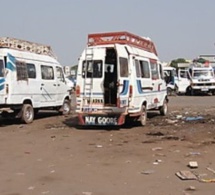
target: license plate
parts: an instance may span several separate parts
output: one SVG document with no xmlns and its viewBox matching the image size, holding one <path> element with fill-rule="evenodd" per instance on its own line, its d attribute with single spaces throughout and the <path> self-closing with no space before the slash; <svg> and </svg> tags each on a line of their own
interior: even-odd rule
<svg viewBox="0 0 215 195">
<path fill-rule="evenodd" d="M 118 123 L 118 117 L 114 116 L 113 117 L 105 116 L 86 116 L 84 117 L 85 121 L 85 124 L 88 125 L 117 125 Z"/>
<path fill-rule="evenodd" d="M 202 88 L 201 91 L 208 91 L 210 89 L 206 88 Z"/>
</svg>

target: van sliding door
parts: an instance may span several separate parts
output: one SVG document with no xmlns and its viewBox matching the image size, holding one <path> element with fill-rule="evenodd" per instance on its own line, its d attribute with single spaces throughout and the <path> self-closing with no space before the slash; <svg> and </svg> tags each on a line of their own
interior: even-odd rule
<svg viewBox="0 0 215 195">
<path fill-rule="evenodd" d="M 41 88 L 40 86 L 41 94 L 41 107 L 44 106 L 53 106 L 53 102 L 56 102 L 56 96 L 57 86 L 56 77 L 55 75 L 53 66 L 45 65 L 41 65 Z"/>
</svg>

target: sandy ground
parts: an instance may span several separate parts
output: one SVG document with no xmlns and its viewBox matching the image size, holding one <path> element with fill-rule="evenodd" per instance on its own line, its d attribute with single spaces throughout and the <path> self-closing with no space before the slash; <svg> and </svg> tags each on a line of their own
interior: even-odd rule
<svg viewBox="0 0 215 195">
<path fill-rule="evenodd" d="M 142 127 L 137 125 L 131 126 L 122 126 L 119 130 L 108 128 L 77 129 L 76 125 L 77 119 L 73 113 L 68 116 L 60 116 L 54 112 L 40 112 L 32 124 L 24 125 L 15 120 L 0 120 L 0 195 L 97 195 L 207 195 L 211 195 L 215 193 L 215 164 L 214 148 L 215 144 L 215 100 L 214 96 L 177 96 L 175 97 L 170 97 L 169 108 L 169 114 L 165 117 L 160 116 L 155 112 L 149 113 L 148 123 L 146 127 Z M 196 178 L 192 180 L 182 180 L 175 174 L 180 171 L 186 171 L 193 174 Z M 187 165 L 192 161 L 199 163 L 197 168 L 191 168 Z"/>
</svg>

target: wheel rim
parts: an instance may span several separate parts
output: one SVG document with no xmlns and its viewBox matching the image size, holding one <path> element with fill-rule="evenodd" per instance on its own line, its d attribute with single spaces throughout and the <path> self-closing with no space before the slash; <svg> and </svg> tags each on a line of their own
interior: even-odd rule
<svg viewBox="0 0 215 195">
<path fill-rule="evenodd" d="M 146 108 L 144 107 L 143 106 L 141 115 L 140 120 L 141 124 L 144 125 L 146 124 L 146 116 L 147 118 L 146 113 Z"/>
<path fill-rule="evenodd" d="M 70 107 L 69 107 L 68 103 L 64 103 L 63 108 L 63 112 L 68 113 L 70 111 Z"/>
<path fill-rule="evenodd" d="M 33 113 L 31 108 L 29 108 L 31 107 L 27 108 L 25 113 L 25 117 L 29 122 L 33 117 Z"/>
<path fill-rule="evenodd" d="M 164 114 L 168 113 L 167 112 L 167 103 L 165 102 L 163 106 L 164 106 L 163 111 L 164 109 Z"/>
</svg>

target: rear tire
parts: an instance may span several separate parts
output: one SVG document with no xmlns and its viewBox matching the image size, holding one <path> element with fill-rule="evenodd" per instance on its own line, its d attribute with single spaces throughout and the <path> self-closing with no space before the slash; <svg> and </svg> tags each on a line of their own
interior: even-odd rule
<svg viewBox="0 0 215 195">
<path fill-rule="evenodd" d="M 141 114 L 139 118 L 140 123 L 143 127 L 144 126 L 146 125 L 147 115 L 146 106 L 144 105 L 142 105 Z"/>
<path fill-rule="evenodd" d="M 160 114 L 163 116 L 166 116 L 168 112 L 168 103 L 166 99 L 165 99 L 162 106 L 161 105 L 159 112 L 160 110 Z"/>
<path fill-rule="evenodd" d="M 34 110 L 31 104 L 24 104 L 22 108 L 21 121 L 27 124 L 32 123 L 34 118 Z"/>
</svg>

